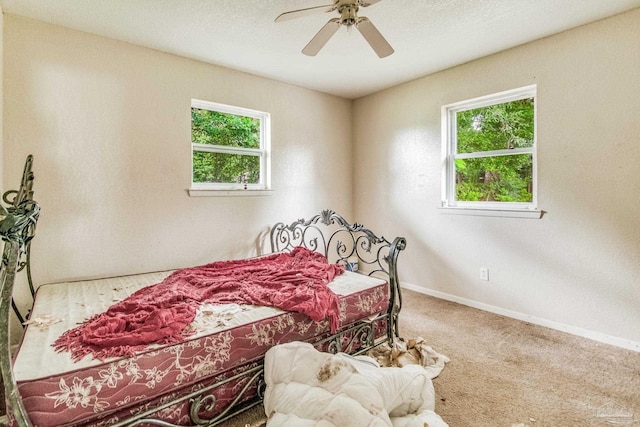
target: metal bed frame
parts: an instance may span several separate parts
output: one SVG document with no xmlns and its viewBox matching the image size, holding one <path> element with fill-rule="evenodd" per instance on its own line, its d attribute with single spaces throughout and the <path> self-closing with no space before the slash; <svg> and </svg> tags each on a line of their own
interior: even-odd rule
<svg viewBox="0 0 640 427">
<path fill-rule="evenodd" d="M 326 210 L 308 220 L 300 219 L 290 224 L 278 223 L 270 230 L 270 242 L 272 252 L 290 251 L 298 245 L 322 253 L 332 262 L 337 262 L 351 269 L 357 264 L 359 273 L 384 277 L 389 283 L 389 309 L 375 318 L 361 320 L 344 327 L 336 333 L 317 337 L 311 342 L 315 347 L 324 351 L 362 354 L 379 345 L 400 339 L 398 331 L 398 317 L 402 307 L 402 300 L 398 277 L 397 262 L 399 253 L 406 248 L 406 240 L 402 237 L 397 237 L 392 241 L 379 237 L 370 230 L 357 223 L 351 224 L 334 211 Z M 3 200 L 7 207 L 0 206 L 0 235 L 4 243 L 0 276 L 0 365 L 7 404 L 7 416 L 15 426 L 28 427 L 32 426 L 19 394 L 12 370 L 12 358 L 9 331 L 9 322 L 13 311 L 22 324 L 29 316 L 22 315 L 13 300 L 13 288 L 17 273 L 26 269 L 27 280 L 32 298 L 35 292 L 31 276 L 30 249 L 40 211 L 39 205 L 33 200 L 33 158 L 30 154 L 26 161 L 19 190 L 4 193 Z M 220 424 L 244 411 L 261 403 L 265 386 L 263 378 L 263 359 L 260 358 L 218 375 L 212 384 L 198 389 L 188 394 L 168 398 L 166 403 L 141 411 L 114 424 L 108 423 L 112 427 L 148 425 L 170 427 L 176 426 L 163 420 L 153 418 L 156 413 L 172 406 L 188 402 L 192 426 L 212 426 Z M 241 390 L 223 410 L 217 410 L 215 390 L 233 381 L 246 381 Z M 386 336 L 376 337 L 373 324 L 377 321 L 386 322 Z"/>
</svg>

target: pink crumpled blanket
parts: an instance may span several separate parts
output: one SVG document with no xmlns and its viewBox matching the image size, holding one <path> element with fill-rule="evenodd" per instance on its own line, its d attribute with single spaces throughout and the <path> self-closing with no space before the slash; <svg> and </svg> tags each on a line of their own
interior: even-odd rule
<svg viewBox="0 0 640 427">
<path fill-rule="evenodd" d="M 70 351 L 74 360 L 78 360 L 89 354 L 98 359 L 109 357 L 130 355 L 150 344 L 170 344 L 184 340 L 186 327 L 194 318 L 201 303 L 235 303 L 271 306 L 308 315 L 312 320 L 319 321 L 328 318 L 332 332 L 336 331 L 339 325 L 339 312 L 338 297 L 326 286 L 335 277 L 343 273 L 344 268 L 336 264 L 330 264 L 322 254 L 298 246 L 289 253 L 281 253 L 253 259 L 216 262 L 197 267 L 176 270 L 160 283 L 146 287 L 110 307 L 107 311 L 91 318 L 60 336 L 53 345 L 59 351 Z"/>
</svg>

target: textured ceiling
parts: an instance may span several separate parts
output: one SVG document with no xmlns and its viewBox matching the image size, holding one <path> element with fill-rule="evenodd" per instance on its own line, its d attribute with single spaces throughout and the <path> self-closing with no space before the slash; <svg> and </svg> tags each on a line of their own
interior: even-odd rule
<svg viewBox="0 0 640 427">
<path fill-rule="evenodd" d="M 275 17 L 286 11 L 333 3 L 330 0 L 0 0 L 3 13 L 22 16 L 108 37 L 199 60 L 240 70 L 347 98 L 356 98 L 444 69 L 537 39 L 638 7 L 640 0 L 386 0 L 360 10 L 359 15 L 368 17 L 395 49 L 395 54 L 383 59 L 379 59 L 356 30 L 342 27 L 315 58 L 303 55 L 300 50 L 330 18 L 338 17 L 337 13 L 321 13 L 274 24 Z"/>
</svg>

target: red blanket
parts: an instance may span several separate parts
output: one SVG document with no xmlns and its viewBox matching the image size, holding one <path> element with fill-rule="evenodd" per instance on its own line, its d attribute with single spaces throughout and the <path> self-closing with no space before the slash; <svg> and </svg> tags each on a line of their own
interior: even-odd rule
<svg viewBox="0 0 640 427">
<path fill-rule="evenodd" d="M 59 351 L 69 350 L 76 361 L 88 354 L 100 359 L 108 357 L 130 355 L 152 343 L 167 344 L 184 340 L 186 326 L 194 319 L 198 306 L 203 303 L 240 303 L 275 307 L 290 311 L 302 312 L 317 322 L 328 316 L 332 333 L 337 330 L 339 319 L 338 297 L 326 286 L 332 279 L 344 272 L 343 267 L 329 263 L 323 255 L 298 246 L 290 253 L 276 254 L 256 259 L 216 262 L 198 267 L 177 270 L 160 283 L 139 290 L 126 299 L 111 306 L 106 312 L 90 318 L 79 326 L 66 332 L 53 345 Z"/>
</svg>

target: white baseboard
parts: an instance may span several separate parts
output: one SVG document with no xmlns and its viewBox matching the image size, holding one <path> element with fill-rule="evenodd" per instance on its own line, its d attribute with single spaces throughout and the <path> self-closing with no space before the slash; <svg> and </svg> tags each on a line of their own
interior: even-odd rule
<svg viewBox="0 0 640 427">
<path fill-rule="evenodd" d="M 456 303 L 527 322 L 596 341 L 607 344 L 635 351 L 640 353 L 640 343 L 626 339 L 612 336 L 589 330 L 522 313 L 464 298 L 450 294 L 407 283 L 401 283 L 402 288 Z"/>
</svg>

